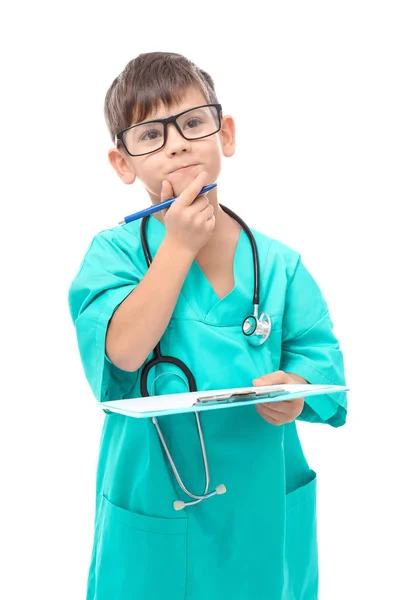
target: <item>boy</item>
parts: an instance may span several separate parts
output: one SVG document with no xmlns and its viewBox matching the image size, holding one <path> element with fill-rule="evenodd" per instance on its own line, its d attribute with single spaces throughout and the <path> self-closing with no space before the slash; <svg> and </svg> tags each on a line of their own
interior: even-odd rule
<svg viewBox="0 0 405 600">
<path fill-rule="evenodd" d="M 105 100 L 106 121 L 116 146 L 108 152 L 110 163 L 124 183 L 132 184 L 138 176 L 154 204 L 179 195 L 169 210 L 155 213 L 147 221 L 146 235 L 152 261 L 149 269 L 141 241 L 140 220 L 96 234 L 70 289 L 69 300 L 86 377 L 98 401 L 135 397 L 189 391 L 188 379 L 177 361 L 182 361 L 194 377 L 197 390 L 283 383 L 345 384 L 343 361 L 325 300 L 297 252 L 257 231 L 253 232 L 259 254 L 260 310 L 271 315 L 270 337 L 257 345 L 250 345 L 240 324 L 251 313 L 254 282 L 252 251 L 247 233 L 218 202 L 218 187 L 199 197 L 202 187 L 219 179 L 222 156 L 234 155 L 235 129 L 233 118 L 222 114 L 211 77 L 178 53 L 148 53 L 133 59 L 111 86 Z M 104 424 L 97 477 L 97 495 L 94 545 L 88 583 L 87 600 L 224 600 L 315 600 L 318 596 L 315 488 L 316 476 L 305 460 L 296 429 L 296 419 L 342 426 L 346 418 L 346 394 L 205 412 L 200 415 L 204 446 L 193 413 L 158 418 L 166 449 L 152 420 L 107 414 Z M 145 385 L 143 370 L 158 343 L 160 354 L 177 360 L 153 367 Z M 214 486 L 223 481 L 227 492 L 197 501 L 212 480 Z M 186 488 L 198 496 L 194 504 L 178 483 L 171 458 Z M 191 503 L 177 513 L 173 501 Z M 158 121 L 175 116 L 171 122 Z"/>
</svg>

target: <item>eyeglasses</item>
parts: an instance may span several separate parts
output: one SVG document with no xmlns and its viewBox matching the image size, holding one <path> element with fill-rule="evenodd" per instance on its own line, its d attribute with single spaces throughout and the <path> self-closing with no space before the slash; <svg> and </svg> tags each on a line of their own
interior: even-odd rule
<svg viewBox="0 0 405 600">
<path fill-rule="evenodd" d="M 187 110 L 167 118 L 153 120 L 134 125 L 116 134 L 115 139 L 116 144 L 120 141 L 129 155 L 134 156 L 142 156 L 156 151 L 160 149 L 165 145 L 167 138 L 167 125 L 172 122 L 178 131 L 184 139 L 191 140 L 201 139 L 212 135 L 219 131 L 221 127 L 221 116 L 222 106 L 219 104 L 207 104 Z"/>
</svg>

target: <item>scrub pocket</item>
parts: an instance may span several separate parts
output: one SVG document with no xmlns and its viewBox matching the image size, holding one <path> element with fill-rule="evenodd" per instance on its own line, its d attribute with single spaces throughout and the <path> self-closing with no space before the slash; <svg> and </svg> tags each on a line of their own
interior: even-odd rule
<svg viewBox="0 0 405 600">
<path fill-rule="evenodd" d="M 286 587 L 283 600 L 318 600 L 318 561 L 316 507 L 316 474 L 313 470 L 309 472 L 310 481 L 301 487 L 286 495 Z"/>
<path fill-rule="evenodd" d="M 113 504 L 103 496 L 95 543 L 95 556 L 91 567 L 93 571 L 89 580 L 94 591 L 88 590 L 87 600 L 157 600 L 168 599 L 182 600 L 185 596 L 186 572 L 186 546 L 187 518 L 178 518 L 168 519 L 151 517 L 128 511 Z"/>
</svg>

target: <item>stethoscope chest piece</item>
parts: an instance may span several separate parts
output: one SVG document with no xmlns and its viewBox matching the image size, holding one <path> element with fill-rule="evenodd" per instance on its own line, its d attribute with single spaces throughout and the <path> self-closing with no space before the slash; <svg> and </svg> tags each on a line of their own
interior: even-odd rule
<svg viewBox="0 0 405 600">
<path fill-rule="evenodd" d="M 242 330 L 248 341 L 252 346 L 259 346 L 266 342 L 271 332 L 271 320 L 269 315 L 264 312 L 258 318 L 258 308 L 256 304 L 254 307 L 254 315 L 251 315 L 245 318 L 242 325 Z"/>
</svg>

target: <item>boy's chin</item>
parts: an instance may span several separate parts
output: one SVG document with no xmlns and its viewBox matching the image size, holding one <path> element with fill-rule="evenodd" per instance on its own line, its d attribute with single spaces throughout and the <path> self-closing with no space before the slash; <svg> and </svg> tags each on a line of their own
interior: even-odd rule
<svg viewBox="0 0 405 600">
<path fill-rule="evenodd" d="M 188 172 L 186 171 L 182 173 L 174 174 L 175 176 L 170 179 L 170 182 L 172 186 L 175 196 L 179 196 L 196 178 L 199 172 L 195 170 L 191 170 Z"/>
</svg>

